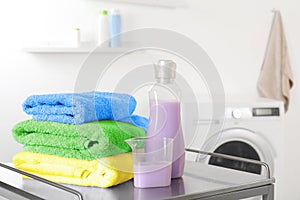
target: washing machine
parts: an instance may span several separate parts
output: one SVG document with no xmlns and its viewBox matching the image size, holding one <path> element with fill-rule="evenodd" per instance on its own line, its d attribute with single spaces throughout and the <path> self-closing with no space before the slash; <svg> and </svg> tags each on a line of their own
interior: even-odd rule
<svg viewBox="0 0 300 200">
<path fill-rule="evenodd" d="M 275 187 L 275 199 L 280 200 L 284 199 L 282 190 L 283 168 L 283 159 L 284 151 L 283 144 L 284 134 L 283 130 L 284 112 L 283 102 L 263 98 L 249 101 L 230 101 L 226 103 L 225 108 L 224 118 L 215 119 L 211 118 L 211 112 L 208 111 L 210 106 L 205 104 L 199 105 L 200 110 L 198 118 L 194 119 L 195 135 L 192 141 L 187 146 L 191 148 L 212 152 L 225 154 L 247 158 L 262 161 L 266 163 L 270 166 L 271 175 L 275 178 L 276 182 Z M 237 161 L 234 161 L 221 158 L 217 158 L 208 156 L 187 154 L 187 159 L 205 163 L 210 165 L 248 172 L 263 176 L 266 176 L 266 169 L 259 165 Z M 256 198 L 261 200 L 261 197 Z"/>
</svg>

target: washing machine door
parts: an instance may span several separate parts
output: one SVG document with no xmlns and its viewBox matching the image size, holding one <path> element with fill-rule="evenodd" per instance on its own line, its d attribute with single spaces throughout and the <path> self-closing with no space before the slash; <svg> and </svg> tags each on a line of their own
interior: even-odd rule
<svg viewBox="0 0 300 200">
<path fill-rule="evenodd" d="M 274 164 L 272 149 L 269 143 L 259 134 L 251 130 L 243 128 L 229 128 L 215 134 L 204 143 L 203 150 L 207 151 L 229 155 L 241 157 L 266 162 L 270 167 L 272 174 L 273 170 L 273 162 Z M 219 158 L 208 156 L 204 156 L 199 154 L 196 160 L 200 162 L 204 162 L 211 165 L 233 169 L 252 173 L 256 174 L 265 175 L 267 171 L 262 166 L 255 164 L 238 161 L 228 160 L 230 159 Z"/>
</svg>

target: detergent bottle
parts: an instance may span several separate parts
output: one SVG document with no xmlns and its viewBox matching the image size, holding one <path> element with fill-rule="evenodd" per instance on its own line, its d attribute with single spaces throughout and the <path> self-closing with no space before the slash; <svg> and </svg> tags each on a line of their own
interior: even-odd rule
<svg viewBox="0 0 300 200">
<path fill-rule="evenodd" d="M 183 175 L 185 160 L 185 150 L 183 134 L 181 124 L 180 92 L 179 88 L 175 82 L 176 74 L 176 63 L 171 60 L 161 60 L 156 64 L 154 65 L 155 69 L 155 77 L 156 81 L 151 88 L 149 92 L 150 114 L 150 120 L 148 129 L 147 134 L 148 137 L 164 137 L 173 138 L 173 148 L 172 171 L 172 178 L 177 178 Z"/>
<path fill-rule="evenodd" d="M 120 47 L 121 45 L 121 35 L 120 37 L 121 29 L 121 18 L 120 11 L 116 9 L 112 9 L 109 16 L 109 20 L 110 34 L 110 47 Z"/>
<path fill-rule="evenodd" d="M 98 26 L 98 30 L 97 41 L 99 46 L 104 46 L 108 47 L 108 43 L 105 42 L 110 38 L 109 33 L 109 21 L 108 14 L 107 10 L 101 10 L 99 13 Z"/>
</svg>

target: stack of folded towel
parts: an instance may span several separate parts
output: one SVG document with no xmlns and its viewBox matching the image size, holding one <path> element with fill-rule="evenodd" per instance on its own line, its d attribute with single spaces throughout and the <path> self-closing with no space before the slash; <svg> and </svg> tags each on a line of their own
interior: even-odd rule
<svg viewBox="0 0 300 200">
<path fill-rule="evenodd" d="M 15 167 L 28 172 L 56 182 L 86 186 L 108 187 L 119 184 L 133 178 L 132 160 L 131 149 L 125 140 L 131 138 L 145 136 L 148 123 L 148 119 L 137 115 L 133 115 L 136 105 L 135 99 L 131 96 L 126 94 L 102 92 L 88 92 L 84 93 L 64 94 L 33 95 L 27 98 L 23 104 L 23 110 L 28 114 L 32 115 L 32 120 L 23 121 L 15 125 L 13 129 L 13 135 L 16 141 L 24 145 L 24 152 L 19 153 L 14 156 L 13 160 Z"/>
</svg>

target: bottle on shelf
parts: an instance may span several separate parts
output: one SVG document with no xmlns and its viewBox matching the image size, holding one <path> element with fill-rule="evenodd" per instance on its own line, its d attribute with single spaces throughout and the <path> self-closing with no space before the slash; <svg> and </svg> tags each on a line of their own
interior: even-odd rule
<svg viewBox="0 0 300 200">
<path fill-rule="evenodd" d="M 98 26 L 97 41 L 99 46 L 109 46 L 109 42 L 108 41 L 110 36 L 109 29 L 109 21 L 108 14 L 107 10 L 103 10 L 99 12 Z"/>
<path fill-rule="evenodd" d="M 72 43 L 72 47 L 75 47 L 76 48 L 80 46 L 81 44 L 80 32 L 80 28 L 77 27 L 73 29 L 73 34 Z"/>
<path fill-rule="evenodd" d="M 120 11 L 116 9 L 112 9 L 109 16 L 110 35 L 110 47 L 120 47 L 121 45 L 121 35 L 120 37 L 121 29 L 121 18 Z"/>
<path fill-rule="evenodd" d="M 156 83 L 152 87 L 149 92 L 150 110 L 150 120 L 148 129 L 147 134 L 148 137 L 164 137 L 173 138 L 173 151 L 172 174 L 172 178 L 177 178 L 183 175 L 185 159 L 185 150 L 184 141 L 181 124 L 180 92 L 179 88 L 175 82 L 176 72 L 176 63 L 171 60 L 160 60 L 155 66 L 155 75 Z M 156 148 L 154 144 L 152 148 Z"/>
</svg>

